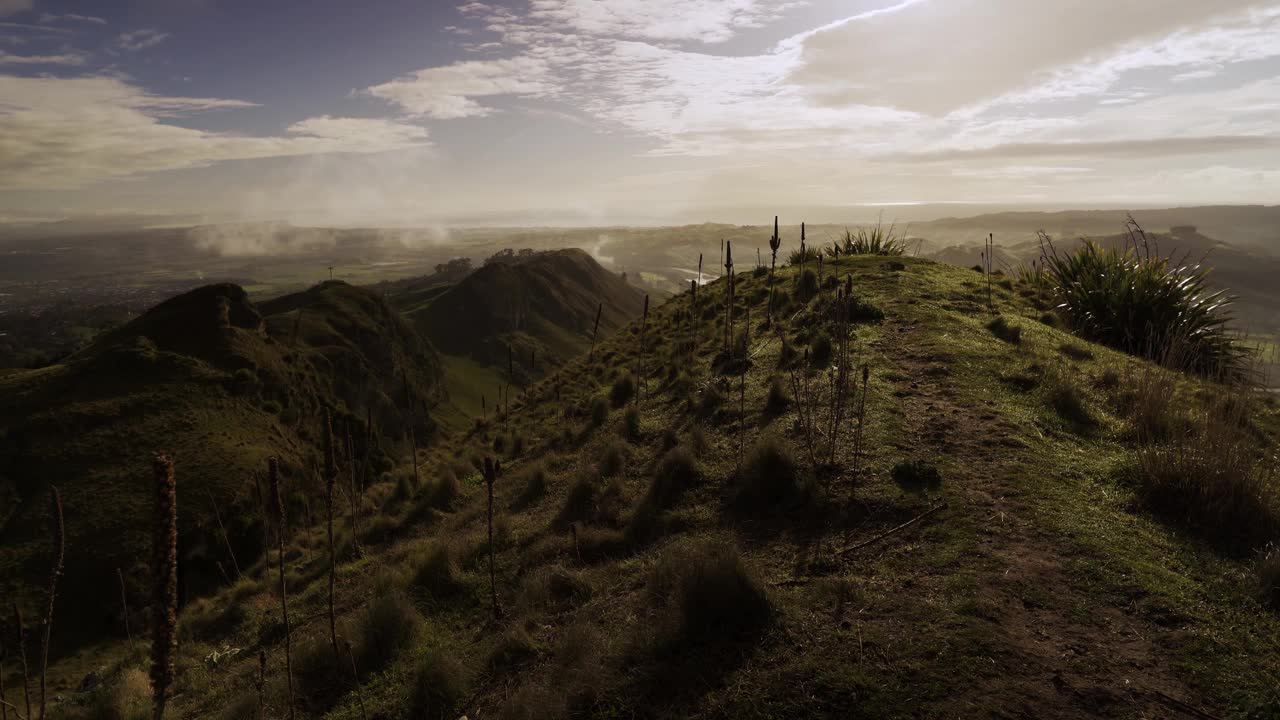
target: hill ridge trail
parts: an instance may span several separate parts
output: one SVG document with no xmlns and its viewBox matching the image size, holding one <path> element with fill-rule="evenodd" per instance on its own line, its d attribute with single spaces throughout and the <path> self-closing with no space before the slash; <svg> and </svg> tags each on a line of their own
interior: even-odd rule
<svg viewBox="0 0 1280 720">
<path fill-rule="evenodd" d="M 1027 446 L 1016 438 L 1017 429 L 994 408 L 986 409 L 962 402 L 947 366 L 931 353 L 917 350 L 920 328 L 891 316 L 885 320 L 883 339 L 872 344 L 909 382 L 894 393 L 903 411 L 903 438 L 919 438 L 931 450 L 950 456 L 961 471 L 947 476 L 944 493 L 951 507 L 932 522 L 971 525 L 981 543 L 972 559 L 980 562 L 974 574 L 983 640 L 1004 657 L 987 658 L 998 672 L 958 696 L 945 699 L 943 709 L 989 707 L 1000 717 L 1069 718 L 1108 716 L 1165 717 L 1187 716 L 1187 710 L 1173 714 L 1152 690 L 1196 706 L 1199 699 L 1193 690 L 1174 676 L 1153 638 L 1160 630 L 1138 616 L 1088 600 L 1064 567 L 1053 537 L 1042 528 L 1033 493 L 1021 484 L 1019 475 L 1038 471 Z M 1093 619 L 1087 624 L 1056 608 L 1087 608 Z M 912 451 L 908 444 L 900 441 L 900 450 Z"/>
</svg>

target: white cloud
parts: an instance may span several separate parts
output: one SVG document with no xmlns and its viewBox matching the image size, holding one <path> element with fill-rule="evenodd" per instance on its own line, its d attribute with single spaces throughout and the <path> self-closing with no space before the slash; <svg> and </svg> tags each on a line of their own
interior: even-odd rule
<svg viewBox="0 0 1280 720">
<path fill-rule="evenodd" d="M 408 76 L 367 88 L 368 94 L 397 104 L 410 114 L 440 119 L 451 119 L 489 115 L 494 109 L 480 103 L 475 99 L 500 95 L 537 95 L 551 91 L 548 64 L 531 56 L 512 59 L 460 62 L 445 66 L 420 70 Z"/>
<path fill-rule="evenodd" d="M 530 0 L 529 19 L 559 28 L 588 35 L 653 40 L 692 40 L 707 43 L 719 43 L 731 39 L 739 30 L 760 27 L 777 18 L 780 12 L 801 3 L 776 0 Z"/>
<path fill-rule="evenodd" d="M 31 9 L 33 4 L 32 0 L 0 0 L 0 17 L 17 13 L 23 11 Z"/>
<path fill-rule="evenodd" d="M 67 22 L 77 22 L 100 25 L 106 25 L 107 21 L 101 17 L 70 13 L 62 14 L 42 13 L 39 19 L 40 24 L 46 24 L 66 21 Z"/>
<path fill-rule="evenodd" d="M 48 65 L 77 66 L 83 64 L 85 56 L 75 53 L 68 53 L 56 55 L 43 55 L 23 56 L 15 55 L 0 51 L 0 65 Z"/>
<path fill-rule="evenodd" d="M 117 46 L 125 50 L 136 51 L 148 48 L 159 44 L 169 37 L 168 33 L 161 32 L 153 29 L 142 29 L 121 33 L 117 38 Z"/>
<path fill-rule="evenodd" d="M 427 132 L 421 127 L 381 119 L 318 117 L 294 123 L 283 136 L 264 137 L 208 132 L 163 122 L 166 118 L 191 111 L 243 107 L 249 104 L 232 100 L 152 96 L 114 77 L 59 78 L 45 77 L 29 78 L 0 75 L 0 187 L 24 190 L 74 188 L 111 178 L 126 177 L 158 171 L 205 166 L 227 160 L 347 153 L 366 154 L 429 147 Z"/>
</svg>

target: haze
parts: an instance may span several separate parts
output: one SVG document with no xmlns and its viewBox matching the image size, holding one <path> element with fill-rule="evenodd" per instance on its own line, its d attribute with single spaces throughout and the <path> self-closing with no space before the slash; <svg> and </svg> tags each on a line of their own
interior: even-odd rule
<svg viewBox="0 0 1280 720">
<path fill-rule="evenodd" d="M 535 0 L 487 3 L 185 0 L 112 3 L 0 0 L 0 218 L 11 224 L 85 218 L 182 216 L 197 222 L 276 220 L 310 224 L 428 225 L 436 222 L 559 219 L 601 224 L 665 218 L 748 221 L 733 208 L 910 203 L 967 203 L 1038 207 L 1274 203 L 1280 188 L 1280 3 L 1239 0 L 1083 0 L 1069 3 L 1014 0 Z"/>
</svg>

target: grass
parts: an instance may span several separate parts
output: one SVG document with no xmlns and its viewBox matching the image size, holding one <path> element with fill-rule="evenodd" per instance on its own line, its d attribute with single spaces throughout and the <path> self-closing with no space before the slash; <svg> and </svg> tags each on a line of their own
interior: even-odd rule
<svg viewBox="0 0 1280 720">
<path fill-rule="evenodd" d="M 764 503 L 747 513 L 735 501 L 741 486 L 798 488 L 796 499 L 809 497 L 810 480 L 785 461 L 795 446 L 794 403 L 770 420 L 764 413 L 784 341 L 799 348 L 830 328 L 816 299 L 776 318 L 768 334 L 753 333 L 751 368 L 727 384 L 715 364 L 722 311 L 695 322 L 702 341 L 692 352 L 672 348 L 685 326 L 687 293 L 651 310 L 652 357 L 678 363 L 690 389 L 651 380 L 636 413 L 647 432 L 628 444 L 615 432 L 580 432 L 594 400 L 604 400 L 635 350 L 635 335 L 626 333 L 599 343 L 594 362 L 582 358 L 528 391 L 529 403 L 484 430 L 453 435 L 419 453 L 426 479 L 461 459 L 490 452 L 495 434 L 524 436 L 526 446 L 494 488 L 501 535 L 494 551 L 502 620 L 493 622 L 488 603 L 484 494 L 473 471 L 457 473 L 460 491 L 451 509 L 400 524 L 387 540 L 338 566 L 343 627 L 355 628 L 381 573 L 428 622 L 420 636 L 361 682 L 369 716 L 576 717 L 809 717 L 852 707 L 865 716 L 944 717 L 961 708 L 975 715 L 1163 716 L 1169 709 L 1140 693 L 1109 693 L 1111 679 L 1144 667 L 1142 680 L 1222 717 L 1266 717 L 1275 703 L 1280 617 L 1262 607 L 1257 556 L 1224 553 L 1175 514 L 1149 513 L 1134 472 L 1139 447 L 1124 396 L 1143 363 L 1033 321 L 1038 312 L 1024 297 L 996 289 L 996 312 L 1022 327 L 1021 344 L 1012 346 L 983 329 L 991 317 L 971 300 L 973 273 L 904 256 L 901 271 L 886 272 L 883 258 L 842 257 L 826 263 L 830 277 L 852 275 L 860 297 L 884 313 L 880 322 L 857 326 L 851 352 L 855 367 L 871 367 L 863 473 L 850 478 L 851 450 L 841 443 L 833 470 L 820 474 L 821 513 Z M 218 716 L 243 697 L 257 660 L 244 656 L 209 672 L 192 670 L 177 710 L 186 716 Z M 949 508 L 848 555 L 839 551 L 900 526 L 921 511 L 894 483 L 894 466 L 908 458 L 925 458 L 945 481 Z M 1060 366 L 1098 422 L 1088 433 L 1075 432 L 1049 401 L 1042 368 Z M 270 618 L 271 594 L 266 586 L 237 595 L 245 616 L 224 641 L 250 647 Z M 1170 372 L 1174 415 L 1194 416 L 1215 388 Z M 309 565 L 324 564 L 313 533 L 301 533 L 289 550 L 304 583 Z M 1254 438 L 1277 429 L 1275 406 L 1259 401 L 1242 437 Z M 673 449 L 688 453 L 697 469 L 696 482 L 672 481 L 664 460 Z M 301 619 L 322 613 L 324 588 L 313 584 L 296 594 Z M 624 469 L 606 481 L 596 473 L 612 442 L 625 451 Z M 698 391 L 713 387 L 735 412 L 702 412 Z M 446 567 L 447 593 L 415 581 L 431 563 Z M 361 718 L 354 692 L 337 697 L 329 717 Z M 1021 391 L 1001 381 L 1012 370 L 1037 379 Z M 369 491 L 370 506 L 381 506 L 393 486 L 376 483 Z M 810 376 L 820 403 L 830 399 L 827 374 Z M 1076 342 L 1095 357 L 1072 361 L 1058 348 Z M 459 549 L 453 562 L 426 561 L 444 543 Z M 700 287 L 699 305 L 717 302 L 723 284 Z M 1072 691 L 1060 692 L 1043 680 L 1051 666 Z M 541 470 L 539 501 L 518 503 Z M 739 298 L 752 303 L 754 278 L 740 276 Z M 746 417 L 737 416 L 739 379 L 745 379 Z M 392 473 L 402 473 L 408 459 L 400 449 Z M 791 287 L 797 271 L 787 269 L 778 280 Z M 69 657 L 63 676 L 79 680 Z M 753 320 L 765 317 L 760 304 L 750 306 Z"/>
<path fill-rule="evenodd" d="M 773 436 L 766 436 L 753 445 L 745 460 L 736 490 L 736 503 L 740 508 L 754 512 L 775 512 L 789 507 L 806 498 L 807 492 L 799 464 L 790 448 Z"/>
</svg>

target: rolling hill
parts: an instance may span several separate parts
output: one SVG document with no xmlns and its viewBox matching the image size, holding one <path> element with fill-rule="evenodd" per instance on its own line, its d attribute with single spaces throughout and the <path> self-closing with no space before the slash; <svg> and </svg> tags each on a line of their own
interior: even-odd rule
<svg viewBox="0 0 1280 720">
<path fill-rule="evenodd" d="M 337 281 L 255 307 L 240 287 L 227 284 L 203 287 L 171 299 L 102 337 L 60 365 L 0 376 L 0 496 L 6 499 L 0 521 L 0 568 L 5 596 L 25 599 L 34 611 L 36 596 L 18 590 L 48 572 L 48 488 L 58 486 L 67 510 L 67 587 L 59 596 L 59 612 L 66 620 L 59 638 L 84 638 L 118 623 L 117 608 L 102 604 L 95 588 L 114 587 L 117 567 L 125 573 L 132 588 L 145 574 L 151 452 L 165 450 L 184 471 L 181 535 L 184 595 L 201 595 L 234 571 L 228 558 L 213 559 L 225 542 L 216 523 L 223 521 L 240 561 L 247 564 L 261 552 L 261 534 L 253 502 L 255 482 L 269 456 L 280 457 L 282 472 L 297 492 L 292 502 L 305 503 L 305 489 L 316 487 L 321 408 L 331 408 L 340 433 L 348 432 L 373 473 L 391 468 L 387 453 L 399 456 L 406 437 L 406 402 L 414 404 L 418 439 L 424 442 L 433 431 L 430 413 L 441 393 L 441 363 L 435 351 L 374 293 Z"/>
<path fill-rule="evenodd" d="M 769 293 L 765 276 L 740 275 L 732 303 L 722 280 L 653 309 L 646 330 L 634 323 L 530 386 L 510 409 L 418 453 L 423 487 L 379 481 L 363 492 L 359 555 L 339 530 L 333 626 L 353 650 L 335 659 L 330 642 L 325 528 L 294 506 L 284 562 L 290 581 L 292 680 L 288 683 L 274 567 L 257 562 L 236 582 L 182 610 L 174 716 L 198 718 L 278 717 L 338 718 L 881 717 L 1273 717 L 1280 709 L 1280 619 L 1258 587 L 1256 555 L 1221 538 L 1243 533 L 1255 542 L 1272 532 L 1259 523 L 1205 523 L 1206 504 L 1179 506 L 1176 487 L 1151 495 L 1144 460 L 1177 450 L 1142 438 L 1153 407 L 1188 433 L 1183 447 L 1206 451 L 1226 417 L 1247 467 L 1266 469 L 1280 424 L 1276 398 L 1241 394 L 1072 337 L 1060 328 L 1036 289 L 1001 280 L 988 311 L 984 282 L 973 271 L 917 258 L 844 257 L 827 263 L 820 293 L 783 268 L 775 320 L 766 324 Z M 114 639 L 54 666 L 52 679 L 67 717 L 83 717 L 131 695 L 124 678 L 141 665 L 119 630 Z M 833 366 L 853 369 L 854 405 L 832 422 Z M 484 458 L 501 461 L 490 505 L 481 469 Z M 737 349 L 726 355 L 723 323 L 731 306 Z M 101 688 L 74 691 L 91 668 Z M 851 289 L 857 302 L 837 303 L 840 286 Z M 395 474 L 404 475 L 410 459 L 399 453 Z M 85 511 L 69 504 L 69 524 Z"/>
</svg>

